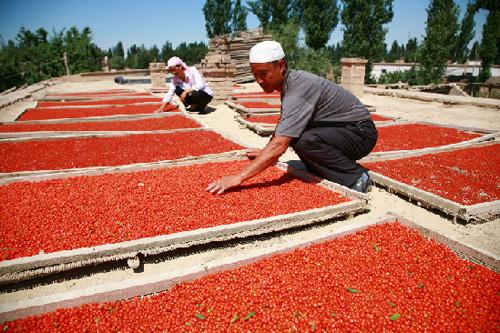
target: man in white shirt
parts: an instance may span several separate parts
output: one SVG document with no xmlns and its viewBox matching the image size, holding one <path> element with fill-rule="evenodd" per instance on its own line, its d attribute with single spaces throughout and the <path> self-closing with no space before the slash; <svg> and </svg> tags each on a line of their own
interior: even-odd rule
<svg viewBox="0 0 500 333">
<path fill-rule="evenodd" d="M 202 113 L 206 111 L 206 107 L 213 97 L 213 92 L 203 79 L 203 77 L 195 67 L 188 67 L 179 57 L 173 57 L 168 60 L 167 66 L 169 70 L 174 76 L 168 92 L 163 99 L 162 106 L 155 112 L 162 112 L 167 104 L 172 100 L 174 93 L 177 95 L 185 106 L 188 111 L 198 111 Z"/>
</svg>

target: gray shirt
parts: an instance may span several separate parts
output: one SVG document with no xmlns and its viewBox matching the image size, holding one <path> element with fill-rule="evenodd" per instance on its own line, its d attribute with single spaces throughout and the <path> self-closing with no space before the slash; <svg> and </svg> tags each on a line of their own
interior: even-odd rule
<svg viewBox="0 0 500 333">
<path fill-rule="evenodd" d="M 338 85 L 330 81 L 305 71 L 288 69 L 286 73 L 282 97 L 281 114 L 281 118 L 275 132 L 276 135 L 295 138 L 299 137 L 306 128 L 313 122 L 353 122 L 368 119 L 370 118 L 369 112 L 365 106 L 351 93 Z"/>
</svg>

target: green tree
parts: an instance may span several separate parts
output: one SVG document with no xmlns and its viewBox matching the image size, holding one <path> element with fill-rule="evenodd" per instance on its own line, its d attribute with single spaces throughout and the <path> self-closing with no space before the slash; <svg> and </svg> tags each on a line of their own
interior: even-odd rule
<svg viewBox="0 0 500 333">
<path fill-rule="evenodd" d="M 67 54 L 69 68 L 71 73 L 76 73 L 99 70 L 103 52 L 92 41 L 92 33 L 88 26 L 79 31 L 75 26 L 66 31 L 53 32 L 53 36 L 49 36 L 48 32 L 42 27 L 33 32 L 22 26 L 14 41 L 10 40 L 6 43 L 2 42 L 0 46 L 0 89 L 3 90 L 24 84 L 31 84 L 54 77 L 65 75 L 65 69 L 63 61 L 63 53 Z"/>
<path fill-rule="evenodd" d="M 205 25 L 208 37 L 211 38 L 215 36 L 220 35 L 231 33 L 231 28 L 232 8 L 231 0 L 206 0 L 205 4 L 203 7 L 203 11 L 205 18 Z"/>
<path fill-rule="evenodd" d="M 474 20 L 474 16 L 476 12 L 476 7 L 474 3 L 469 2 L 467 6 L 466 12 L 461 22 L 460 27 L 460 31 L 458 35 L 456 45 L 453 54 L 452 60 L 462 64 L 466 62 L 469 52 L 468 45 L 473 38 L 475 33 L 474 28 L 475 23 Z"/>
<path fill-rule="evenodd" d="M 407 43 L 405 49 L 404 59 L 406 63 L 415 63 L 419 61 L 418 50 L 419 48 L 417 38 L 412 38 L 407 41 Z"/>
<path fill-rule="evenodd" d="M 258 0 L 254 1 L 248 1 L 247 3 L 251 12 L 259 19 L 260 25 L 266 32 L 268 29 L 279 30 L 281 26 L 287 23 L 291 19 L 299 19 L 300 11 L 301 13 L 299 2 L 294 0 Z"/>
<path fill-rule="evenodd" d="M 138 48 L 137 59 L 137 64 L 138 68 L 148 68 L 150 63 L 155 61 L 151 56 L 151 52 L 143 45 L 145 44 L 140 44 L 142 45 Z"/>
<path fill-rule="evenodd" d="M 480 49 L 480 45 L 479 41 L 475 41 L 471 49 L 468 57 L 470 60 L 474 60 L 477 61 L 480 59 L 479 54 Z"/>
<path fill-rule="evenodd" d="M 151 49 L 149 51 L 151 62 L 158 62 L 160 58 L 160 51 L 156 45 L 153 45 Z"/>
<path fill-rule="evenodd" d="M 198 42 L 190 43 L 183 42 L 179 44 L 175 51 L 175 55 L 181 58 L 186 64 L 191 65 L 195 64 L 200 63 L 201 59 L 206 55 L 208 51 L 208 47 L 203 42 L 197 43 Z"/>
<path fill-rule="evenodd" d="M 260 26 L 265 30 L 267 30 L 269 26 L 271 19 L 271 1 L 269 0 L 260 0 L 256 1 L 248 1 L 247 3 L 249 7 L 249 9 L 258 19 L 260 23 Z"/>
<path fill-rule="evenodd" d="M 478 81 L 483 82 L 491 76 L 491 65 L 495 63 L 500 63 L 500 4 L 498 1 L 478 0 L 477 4 L 478 8 L 489 10 L 489 12 L 485 23 L 483 27 L 483 32 L 481 44 L 479 51 L 479 54 L 482 61 L 482 69 L 478 78 Z"/>
<path fill-rule="evenodd" d="M 384 43 L 387 30 L 384 25 L 390 22 L 393 17 L 392 0 L 342 0 L 343 4 L 343 9 L 341 15 L 342 22 L 345 27 L 344 29 L 343 42 L 344 56 L 351 57 L 362 57 L 368 60 L 366 71 L 365 81 L 369 82 L 372 63 L 383 59 L 386 49 Z"/>
<path fill-rule="evenodd" d="M 404 46 L 402 45 L 400 46 L 396 40 L 394 40 L 388 53 L 387 56 L 386 60 L 389 62 L 393 62 L 402 58 L 404 53 Z"/>
<path fill-rule="evenodd" d="M 456 44 L 456 37 L 458 29 L 458 17 L 459 7 L 451 0 L 432 0 L 427 10 L 426 35 L 423 42 L 421 64 L 426 83 L 439 82 L 444 74 L 447 61 L 451 59 L 453 49 Z"/>
<path fill-rule="evenodd" d="M 337 42 L 337 44 L 335 45 L 328 46 L 327 49 L 329 51 L 330 57 L 332 63 L 338 65 L 340 64 L 340 59 L 342 58 L 343 54 L 343 48 L 341 42 Z"/>
<path fill-rule="evenodd" d="M 301 9 L 302 7 L 301 20 L 304 29 L 306 45 L 315 50 L 318 50 L 324 47 L 328 41 L 332 32 L 338 24 L 338 13 L 339 11 L 336 0 L 299 0 Z"/>
<path fill-rule="evenodd" d="M 171 42 L 168 41 L 163 44 L 160 55 L 160 59 L 161 61 L 166 63 L 167 62 L 169 58 L 173 57 L 175 54 L 173 47 Z"/>
<path fill-rule="evenodd" d="M 269 31 L 272 35 L 274 40 L 280 43 L 285 53 L 287 62 L 290 67 L 294 67 L 299 55 L 299 49 L 298 45 L 300 26 L 296 20 L 292 20 L 288 22 Z"/>
<path fill-rule="evenodd" d="M 132 44 L 127 51 L 127 56 L 125 60 L 125 66 L 128 68 L 134 69 L 138 68 L 137 65 L 137 59 L 138 49 L 136 44 Z"/>
<path fill-rule="evenodd" d="M 307 71 L 323 77 L 326 77 L 328 73 L 332 70 L 333 66 L 330 60 L 330 56 L 328 52 L 325 48 L 319 50 L 315 50 L 311 48 L 299 48 L 295 57 L 294 66 L 295 69 L 299 69 Z"/>
<path fill-rule="evenodd" d="M 111 49 L 111 57 L 109 61 L 110 67 L 114 69 L 118 69 L 119 70 L 124 69 L 125 65 L 125 61 L 124 56 L 125 54 L 122 42 L 120 40 L 115 47 Z"/>
<path fill-rule="evenodd" d="M 241 0 L 236 0 L 234 4 L 234 5 L 232 13 L 232 28 L 233 32 L 247 30 L 247 25 L 246 21 L 247 17 L 247 8 L 241 5 Z"/>
</svg>

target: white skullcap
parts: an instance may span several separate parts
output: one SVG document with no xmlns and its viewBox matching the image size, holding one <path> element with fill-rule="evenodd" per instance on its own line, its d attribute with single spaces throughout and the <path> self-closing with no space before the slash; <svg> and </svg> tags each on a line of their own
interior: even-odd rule
<svg viewBox="0 0 500 333">
<path fill-rule="evenodd" d="M 250 49 L 249 62 L 252 63 L 267 63 L 283 59 L 286 56 L 281 46 L 281 44 L 275 41 L 263 41 L 255 45 Z"/>
</svg>

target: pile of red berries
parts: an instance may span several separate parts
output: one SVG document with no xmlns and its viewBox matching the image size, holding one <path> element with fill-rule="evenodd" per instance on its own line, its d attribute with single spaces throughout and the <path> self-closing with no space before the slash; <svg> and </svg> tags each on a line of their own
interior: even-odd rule
<svg viewBox="0 0 500 333">
<path fill-rule="evenodd" d="M 45 131 L 145 131 L 164 130 L 184 128 L 197 128 L 201 126 L 194 121 L 181 115 L 168 116 L 170 117 L 144 119 L 134 120 L 82 122 L 61 123 L 27 124 L 20 122 L 12 124 L 0 124 L 0 132 L 22 132 Z"/>
<path fill-rule="evenodd" d="M 258 175 L 237 188 L 222 195 L 214 195 L 204 190 L 212 180 L 241 170 L 248 161 L 211 163 L 160 170 L 57 179 L 34 183 L 24 182 L 0 186 L 0 196 L 2 203 L 0 214 L 0 229 L 2 233 L 2 260 L 34 255 L 41 251 L 45 253 L 99 245 L 236 223 L 333 205 L 349 201 L 347 197 L 302 180 L 273 167 Z"/>
<path fill-rule="evenodd" d="M 367 168 L 399 181 L 456 202 L 466 205 L 492 201 L 500 199 L 500 144 L 495 145 L 464 149 L 403 159 L 364 164 Z"/>
<path fill-rule="evenodd" d="M 378 140 L 376 146 L 373 151 L 377 152 L 399 150 L 411 150 L 444 145 L 456 143 L 473 139 L 480 136 L 480 134 L 474 133 L 470 133 L 456 129 L 424 124 L 407 124 L 405 125 L 396 125 L 377 128 L 378 132 Z"/>
<path fill-rule="evenodd" d="M 421 332 L 498 332 L 500 313 L 500 276 L 484 267 L 462 260 L 446 247 L 423 237 L 417 232 L 397 223 L 375 226 L 345 237 L 273 257 L 235 269 L 207 276 L 188 283 L 181 283 L 169 290 L 156 295 L 100 304 L 89 304 L 5 323 L 3 331 L 12 332 L 217 332 L 370 332 L 374 331 Z"/>
<path fill-rule="evenodd" d="M 0 172 L 6 172 L 78 168 L 96 166 L 109 166 L 177 159 L 185 157 L 219 153 L 241 149 L 242 147 L 211 131 L 194 131 L 165 134 L 144 134 L 108 137 L 80 138 L 51 139 L 0 143 L 0 157 Z"/>
</svg>

